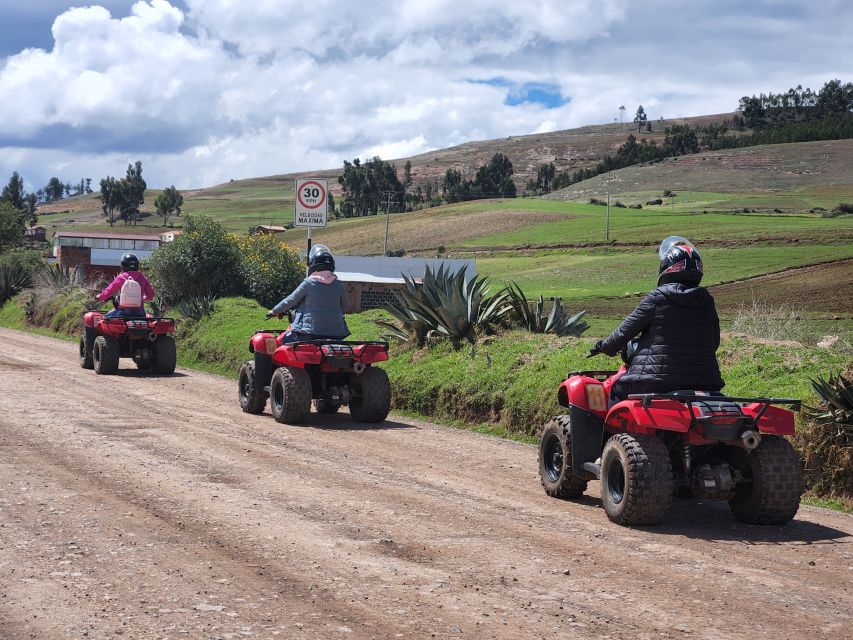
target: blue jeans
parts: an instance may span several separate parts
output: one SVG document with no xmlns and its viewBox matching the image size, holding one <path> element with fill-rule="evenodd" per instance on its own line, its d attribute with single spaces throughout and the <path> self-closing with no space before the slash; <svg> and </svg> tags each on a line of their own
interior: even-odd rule
<svg viewBox="0 0 853 640">
<path fill-rule="evenodd" d="M 146 313 L 144 308 L 118 308 L 108 312 L 104 317 L 108 319 L 117 318 L 146 318 Z"/>
<path fill-rule="evenodd" d="M 284 333 L 281 339 L 281 344 L 286 344 L 304 341 L 319 340 L 337 340 L 338 338 L 327 336 L 322 336 L 289 330 Z"/>
</svg>

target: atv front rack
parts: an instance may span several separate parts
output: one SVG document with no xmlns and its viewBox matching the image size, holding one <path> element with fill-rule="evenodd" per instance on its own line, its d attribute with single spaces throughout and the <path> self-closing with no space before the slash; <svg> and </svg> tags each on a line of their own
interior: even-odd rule
<svg viewBox="0 0 853 640">
<path fill-rule="evenodd" d="M 613 376 L 618 372 L 615 370 L 582 370 L 580 371 L 571 371 L 567 373 L 567 379 L 575 376 L 586 376 L 596 378 L 607 378 Z"/>
</svg>

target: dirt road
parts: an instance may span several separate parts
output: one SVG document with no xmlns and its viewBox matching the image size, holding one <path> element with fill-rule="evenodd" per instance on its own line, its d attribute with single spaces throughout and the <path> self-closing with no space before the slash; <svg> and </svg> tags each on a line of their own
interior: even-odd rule
<svg viewBox="0 0 853 640">
<path fill-rule="evenodd" d="M 405 419 L 393 419 L 373 428 L 353 427 L 347 415 L 312 419 L 303 427 L 280 426 L 268 414 L 253 417 L 239 412 L 234 381 L 185 370 L 172 377 L 142 377 L 123 360 L 120 376 L 99 377 L 78 367 L 75 344 L 0 329 L 0 638 L 658 638 L 840 638 L 853 636 L 853 517 L 805 506 L 789 526 L 768 528 L 736 524 L 724 504 L 676 503 L 665 526 L 631 530 L 608 523 L 591 483 L 589 496 L 574 504 L 547 498 L 538 482 L 535 447 Z"/>
</svg>

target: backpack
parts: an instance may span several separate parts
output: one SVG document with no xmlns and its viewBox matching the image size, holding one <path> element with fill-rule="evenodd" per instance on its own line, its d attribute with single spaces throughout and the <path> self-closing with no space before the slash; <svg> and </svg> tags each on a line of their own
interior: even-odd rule
<svg viewBox="0 0 853 640">
<path fill-rule="evenodd" d="M 135 280 L 128 277 L 123 284 L 120 291 L 119 306 L 122 308 L 138 309 L 143 307 L 143 298 L 141 285 Z"/>
</svg>

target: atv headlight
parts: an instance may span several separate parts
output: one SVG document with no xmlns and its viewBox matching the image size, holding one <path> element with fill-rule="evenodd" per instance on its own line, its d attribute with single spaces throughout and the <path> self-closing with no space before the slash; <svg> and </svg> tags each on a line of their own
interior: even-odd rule
<svg viewBox="0 0 853 640">
<path fill-rule="evenodd" d="M 275 337 L 264 337 L 264 344 L 265 352 L 270 355 L 274 353 L 277 348 L 277 343 Z"/>
</svg>

